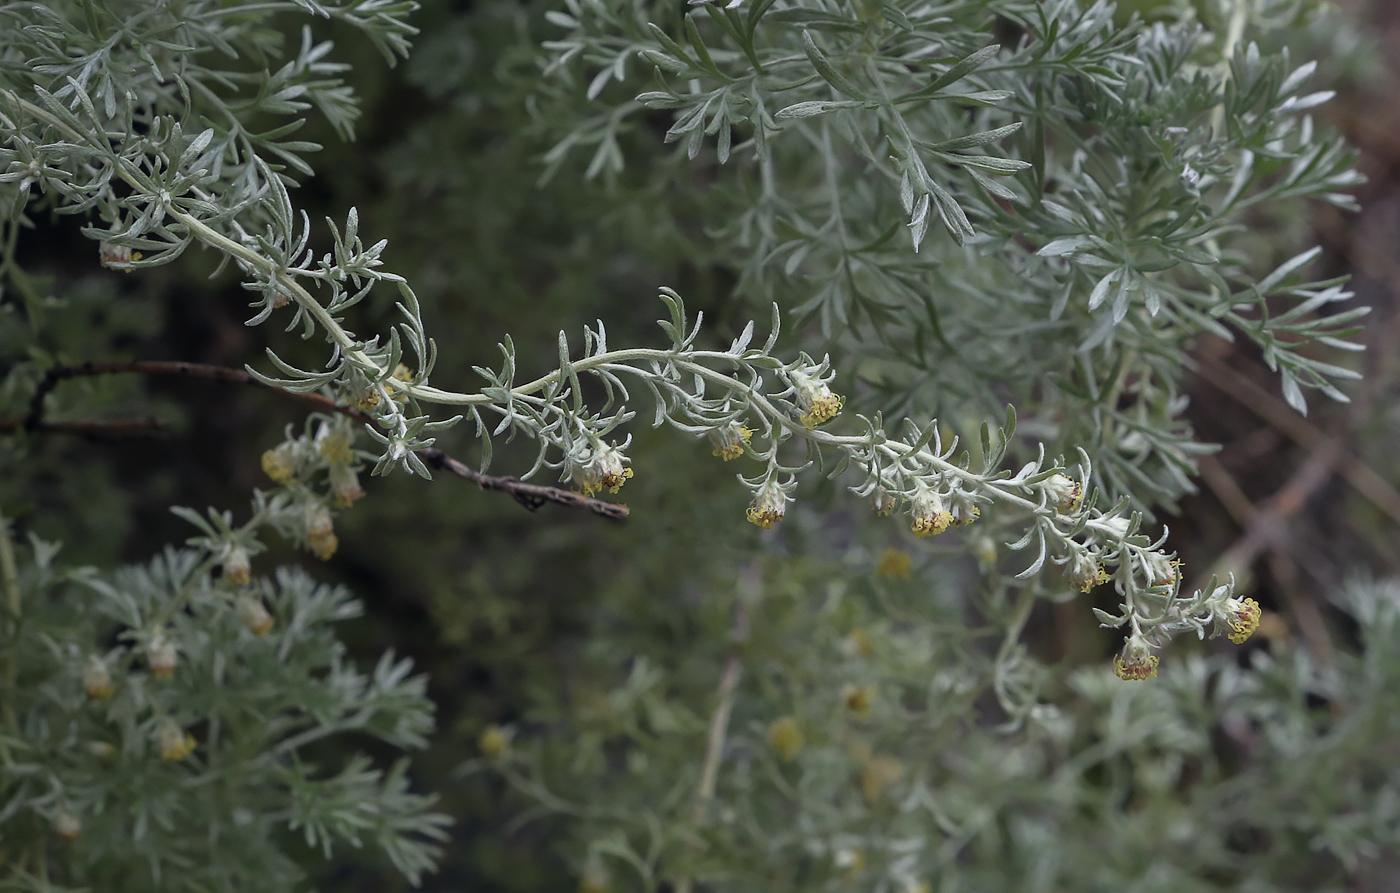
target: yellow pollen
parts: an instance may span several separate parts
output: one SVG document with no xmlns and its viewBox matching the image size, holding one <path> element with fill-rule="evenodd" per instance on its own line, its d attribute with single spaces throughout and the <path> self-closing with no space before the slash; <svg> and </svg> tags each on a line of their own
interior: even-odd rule
<svg viewBox="0 0 1400 893">
<path fill-rule="evenodd" d="M 1120 655 L 1114 657 L 1114 671 L 1121 679 L 1129 681 L 1142 681 L 1156 677 L 1159 659 L 1156 655 L 1147 655 L 1139 657 L 1133 657 L 1126 660 Z"/>
<path fill-rule="evenodd" d="M 828 422 L 840 412 L 843 406 L 843 398 L 835 394 L 828 393 L 815 399 L 808 412 L 801 416 L 800 420 L 805 427 L 812 429 Z"/>
<path fill-rule="evenodd" d="M 1234 611 L 1230 623 L 1232 631 L 1229 636 L 1230 640 L 1237 645 L 1247 641 L 1259 626 L 1262 616 L 1262 611 L 1257 601 L 1252 598 L 1246 598 L 1240 603 L 1240 607 Z"/>
<path fill-rule="evenodd" d="M 922 538 L 944 533 L 954 521 L 951 513 L 945 510 L 936 512 L 929 516 L 923 517 L 916 517 L 911 524 L 911 530 L 918 536 Z"/>
</svg>

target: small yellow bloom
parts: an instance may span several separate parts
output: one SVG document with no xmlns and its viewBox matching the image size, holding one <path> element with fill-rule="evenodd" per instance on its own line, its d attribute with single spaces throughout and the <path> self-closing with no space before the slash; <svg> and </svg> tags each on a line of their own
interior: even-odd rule
<svg viewBox="0 0 1400 893">
<path fill-rule="evenodd" d="M 284 442 L 277 447 L 264 452 L 261 458 L 261 466 L 266 475 L 277 484 L 284 486 L 295 481 L 297 465 L 294 445 L 288 442 Z"/>
<path fill-rule="evenodd" d="M 410 385 L 416 383 L 416 373 L 404 364 L 399 362 L 392 374 L 392 378 L 397 381 Z M 402 391 L 394 394 L 394 401 L 402 403 L 407 401 L 408 394 Z"/>
<path fill-rule="evenodd" d="M 790 716 L 785 716 L 776 720 L 769 726 L 767 735 L 769 744 L 779 755 L 784 762 L 791 762 L 801 751 L 805 744 L 805 737 L 795 719 Z"/>
<path fill-rule="evenodd" d="M 264 636 L 273 628 L 275 621 L 262 602 L 261 598 L 246 594 L 238 597 L 235 604 L 235 611 L 241 623 L 249 632 L 258 637 Z"/>
<path fill-rule="evenodd" d="M 845 709 L 863 718 L 870 714 L 874 695 L 874 686 L 857 686 L 848 684 L 842 691 L 842 702 Z"/>
<path fill-rule="evenodd" d="M 346 508 L 365 495 L 359 483 L 357 472 L 348 464 L 332 464 L 329 469 L 329 480 L 332 496 L 336 506 L 340 508 Z"/>
<path fill-rule="evenodd" d="M 82 834 L 82 821 L 75 815 L 65 808 L 59 807 L 53 813 L 50 820 L 54 835 L 60 840 L 66 842 L 75 840 Z"/>
<path fill-rule="evenodd" d="M 1142 681 L 1156 677 L 1159 658 L 1151 652 L 1151 648 L 1142 637 L 1133 636 L 1127 642 L 1121 655 L 1115 656 L 1113 664 L 1115 673 L 1123 680 L 1132 681 Z"/>
<path fill-rule="evenodd" d="M 591 497 L 604 489 L 616 494 L 628 479 L 632 479 L 634 471 L 624 465 L 630 461 L 618 448 L 611 446 L 603 446 L 587 453 L 587 458 L 573 466 L 572 477 L 584 496 Z"/>
<path fill-rule="evenodd" d="M 1069 562 L 1066 568 L 1066 577 L 1071 586 L 1082 593 L 1087 593 L 1097 586 L 1108 581 L 1109 576 L 1093 556 L 1086 551 L 1077 551 Z"/>
<path fill-rule="evenodd" d="M 236 585 L 246 585 L 251 580 L 251 568 L 250 557 L 245 549 L 240 546 L 231 546 L 225 552 L 221 560 L 223 578 L 230 583 Z"/>
<path fill-rule="evenodd" d="M 712 442 L 716 445 L 711 454 L 727 462 L 741 457 L 744 453 L 746 445 L 750 442 L 753 431 L 747 427 L 734 423 L 730 423 L 722 428 L 712 431 L 710 435 Z"/>
<path fill-rule="evenodd" d="M 968 497 L 955 495 L 952 511 L 952 526 L 961 527 L 972 523 L 980 517 L 980 507 Z"/>
<path fill-rule="evenodd" d="M 844 645 L 848 652 L 863 658 L 870 658 L 874 653 L 874 648 L 867 633 L 862 628 L 855 628 L 844 638 Z"/>
<path fill-rule="evenodd" d="M 178 660 L 176 648 L 161 632 L 156 632 L 147 643 L 146 652 L 148 667 L 155 678 L 164 680 L 169 679 L 173 676 Z"/>
<path fill-rule="evenodd" d="M 912 564 L 911 556 L 907 552 L 892 548 L 886 548 L 883 552 L 876 568 L 876 575 L 881 578 L 900 579 L 906 579 L 910 577 Z"/>
<path fill-rule="evenodd" d="M 155 742 L 160 751 L 162 762 L 180 762 L 193 752 L 197 745 L 195 738 L 186 732 L 171 719 L 163 719 L 157 726 L 153 734 Z"/>
<path fill-rule="evenodd" d="M 904 764 L 898 759 L 887 756 L 878 756 L 869 760 L 861 771 L 859 782 L 866 803 L 874 805 L 889 786 L 900 780 L 905 770 Z"/>
<path fill-rule="evenodd" d="M 106 700 L 111 698 L 116 691 L 107 664 L 98 657 L 94 656 L 89 658 L 83 669 L 82 678 L 85 693 L 87 697 L 93 700 Z"/>
<path fill-rule="evenodd" d="M 333 529 L 333 519 L 328 509 L 319 502 L 312 501 L 306 504 L 305 511 L 306 534 L 309 546 L 315 555 L 322 560 L 328 560 L 338 548 L 338 539 Z"/>
<path fill-rule="evenodd" d="M 494 759 L 505 755 L 510 750 L 510 733 L 498 725 L 490 725 L 480 735 L 477 742 L 479 749 L 484 756 Z"/>
<path fill-rule="evenodd" d="M 1056 473 L 1048 478 L 1043 485 L 1050 498 L 1050 504 L 1062 513 L 1072 513 L 1080 507 L 1083 499 L 1083 489 L 1080 483 L 1063 474 Z"/>
<path fill-rule="evenodd" d="M 844 404 L 843 398 L 833 393 L 825 383 L 801 371 L 794 371 L 790 374 L 799 407 L 804 411 L 799 419 L 806 428 L 813 429 L 833 419 L 841 410 Z"/>
<path fill-rule="evenodd" d="M 745 515 L 750 522 L 764 529 L 771 529 L 785 517 L 785 505 L 790 499 L 775 479 L 770 479 L 761 487 Z"/>
<path fill-rule="evenodd" d="M 1255 599 L 1247 598 L 1240 600 L 1231 598 L 1226 601 L 1226 614 L 1231 630 L 1229 637 L 1234 644 L 1243 644 L 1255 631 L 1259 627 L 1262 616 L 1261 607 Z"/>
<path fill-rule="evenodd" d="M 910 500 L 911 529 L 917 536 L 924 538 L 945 532 L 953 523 L 953 515 L 947 510 L 942 495 L 922 482 L 916 482 L 916 492 Z"/>
</svg>

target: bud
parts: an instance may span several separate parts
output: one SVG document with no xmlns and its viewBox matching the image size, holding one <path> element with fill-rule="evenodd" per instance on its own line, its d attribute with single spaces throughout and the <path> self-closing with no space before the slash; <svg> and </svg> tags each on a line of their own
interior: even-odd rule
<svg viewBox="0 0 1400 893">
<path fill-rule="evenodd" d="M 960 527 L 973 523 L 980 515 L 980 508 L 970 497 L 960 491 L 953 493 L 951 514 L 953 527 Z"/>
<path fill-rule="evenodd" d="M 148 666 L 153 676 L 158 679 L 170 679 L 173 675 L 178 661 L 178 657 L 175 645 L 167 639 L 161 631 L 157 631 L 150 639 L 146 646 L 146 653 Z"/>
<path fill-rule="evenodd" d="M 359 483 L 357 473 L 351 465 L 332 464 L 329 469 L 329 479 L 332 496 L 336 506 L 340 508 L 348 508 L 357 500 L 365 495 Z"/>
<path fill-rule="evenodd" d="M 505 756 L 510 751 L 511 732 L 495 724 L 487 727 L 478 738 L 478 746 L 482 754 L 488 758 L 495 759 Z"/>
<path fill-rule="evenodd" d="M 1083 497 L 1083 490 L 1081 485 L 1064 474 L 1056 473 L 1047 478 L 1043 484 L 1051 505 L 1061 513 L 1072 513 L 1080 507 Z"/>
<path fill-rule="evenodd" d="M 1071 586 L 1082 593 L 1087 593 L 1098 585 L 1108 581 L 1109 577 L 1102 567 L 1088 550 L 1080 548 L 1075 550 L 1070 560 L 1066 566 L 1066 577 Z"/>
<path fill-rule="evenodd" d="M 80 819 L 65 808 L 60 806 L 53 813 L 50 820 L 54 835 L 60 840 L 65 842 L 74 840 L 79 837 L 82 831 L 82 824 Z"/>
<path fill-rule="evenodd" d="M 768 743 L 784 762 L 791 762 L 801 751 L 805 744 L 805 737 L 794 718 L 790 716 L 785 716 L 776 720 L 769 726 L 767 735 Z"/>
<path fill-rule="evenodd" d="M 354 458 L 351 433 L 343 429 L 335 428 L 320 439 L 319 448 L 320 455 L 332 466 L 353 464 Z"/>
<path fill-rule="evenodd" d="M 235 603 L 235 611 L 242 625 L 255 636 L 261 637 L 267 634 L 274 626 L 274 619 L 266 609 L 261 599 L 256 596 L 244 594 L 239 596 Z"/>
<path fill-rule="evenodd" d="M 113 762 L 116 756 L 116 748 L 111 744 L 105 741 L 95 740 L 87 742 L 86 747 L 87 751 L 102 764 L 107 765 Z"/>
<path fill-rule="evenodd" d="M 275 483 L 282 486 L 286 486 L 295 480 L 298 464 L 295 445 L 290 442 L 284 442 L 278 446 L 264 452 L 261 458 L 261 467 L 265 474 Z"/>
<path fill-rule="evenodd" d="M 889 516 L 897 504 L 898 500 L 896 496 L 886 490 L 882 487 L 875 490 L 872 496 L 872 505 L 878 516 Z"/>
<path fill-rule="evenodd" d="M 309 546 L 315 555 L 322 560 L 328 560 L 338 548 L 338 538 L 334 532 L 332 516 L 326 506 L 317 501 L 306 502 L 304 519 Z"/>
<path fill-rule="evenodd" d="M 1173 585 L 1177 579 L 1180 562 L 1155 551 L 1146 553 L 1143 557 L 1149 586 L 1156 587 Z"/>
<path fill-rule="evenodd" d="M 128 264 L 134 261 L 139 261 L 142 257 L 141 253 L 126 246 L 116 245 L 106 241 L 99 243 L 99 258 L 101 265 L 105 268 L 112 268 L 117 264 Z M 124 272 L 132 272 L 128 267 Z"/>
<path fill-rule="evenodd" d="M 235 585 L 244 585 L 251 581 L 251 566 L 249 554 L 245 548 L 240 545 L 232 545 L 226 548 L 222 561 L 222 571 L 224 579 Z"/>
<path fill-rule="evenodd" d="M 611 889 L 610 877 L 603 866 L 596 864 L 591 864 L 586 868 L 578 886 L 578 893 L 608 893 Z"/>
<path fill-rule="evenodd" d="M 95 655 L 87 660 L 82 673 L 82 680 L 85 693 L 88 698 L 94 700 L 106 700 L 112 697 L 115 692 L 115 688 L 108 668 L 105 662 Z"/>
<path fill-rule="evenodd" d="M 163 718 L 158 723 L 153 732 L 153 739 L 160 752 L 161 760 L 167 762 L 179 762 L 191 754 L 196 747 L 196 740 L 171 719 Z"/>
</svg>

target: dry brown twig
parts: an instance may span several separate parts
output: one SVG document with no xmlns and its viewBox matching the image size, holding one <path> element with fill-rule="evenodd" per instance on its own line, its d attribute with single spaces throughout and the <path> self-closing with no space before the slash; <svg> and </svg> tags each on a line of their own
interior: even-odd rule
<svg viewBox="0 0 1400 893">
<path fill-rule="evenodd" d="M 0 419 L 0 434 L 17 430 L 97 434 L 163 430 L 163 425 L 155 420 L 138 420 L 130 422 L 44 422 L 44 400 L 60 382 L 71 378 L 110 374 L 167 375 L 218 380 L 257 387 L 311 404 L 324 411 L 340 413 L 366 424 L 374 424 L 372 417 L 357 409 L 341 405 L 321 394 L 298 394 L 268 385 L 242 370 L 205 364 L 167 361 L 132 361 L 108 363 L 86 363 L 54 367 L 47 372 L 32 397 L 28 414 L 22 422 L 9 421 L 10 429 Z M 491 476 L 475 470 L 439 449 L 430 448 L 419 451 L 419 455 L 429 467 L 441 469 L 473 482 L 483 489 L 507 493 L 532 512 L 547 503 L 588 510 L 605 518 L 620 520 L 627 518 L 630 510 L 625 506 L 587 497 L 561 488 L 529 484 L 510 476 Z"/>
</svg>

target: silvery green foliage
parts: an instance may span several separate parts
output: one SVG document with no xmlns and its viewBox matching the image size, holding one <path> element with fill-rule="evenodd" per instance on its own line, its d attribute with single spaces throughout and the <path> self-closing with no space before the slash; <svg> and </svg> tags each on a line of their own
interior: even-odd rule
<svg viewBox="0 0 1400 893">
<path fill-rule="evenodd" d="M 1339 281 L 1309 281 L 1304 274 L 1318 250 L 1275 258 L 1252 257 L 1247 217 L 1307 196 L 1352 208 L 1344 189 L 1360 181 L 1342 139 L 1316 128 L 1309 112 L 1331 96 L 1306 87 L 1316 64 L 1259 49 L 1286 27 L 1305 27 L 1310 3 L 1210 3 L 1229 26 L 1216 33 L 1203 29 L 1189 4 L 1175 4 L 1176 22 L 1120 26 L 1112 4 L 1053 0 L 695 3 L 681 16 L 672 5 L 623 0 L 567 0 L 567 10 L 547 14 L 560 35 L 546 43 L 546 71 L 569 83 L 545 118 L 564 134 L 548 158 L 556 168 L 576 149 L 592 150 L 586 176 L 618 172 L 641 155 L 659 183 L 697 182 L 717 246 L 712 255 L 739 273 L 741 292 L 819 323 L 837 364 L 870 388 L 860 405 L 888 413 L 983 418 L 1008 401 L 1022 408 L 1023 428 L 1046 440 L 1052 453 L 1089 452 L 1097 486 L 1146 510 L 1188 492 L 1199 445 L 1180 420 L 1183 349 L 1202 332 L 1257 342 L 1291 405 L 1306 412 L 1304 388 L 1346 399 L 1333 383 L 1355 378 L 1354 370 L 1311 356 L 1303 345 L 1318 343 L 1346 350 L 1362 309 L 1334 309 L 1349 297 Z M 663 161 L 638 129 L 650 109 L 672 121 L 663 139 L 682 148 Z"/>
<path fill-rule="evenodd" d="M 1311 252 L 1257 266 L 1241 253 L 1241 213 L 1278 200 L 1337 194 L 1356 180 L 1342 145 L 1313 133 L 1305 67 L 1257 50 L 1255 30 L 1298 4 L 1240 4 L 1225 34 L 1200 29 L 1185 13 L 1173 25 L 1118 27 L 1107 4 L 1017 0 L 843 3 L 760 0 L 674 13 L 625 0 L 578 2 L 551 17 L 564 34 L 546 47 L 548 73 L 577 81 L 580 95 L 556 111 L 562 139 L 546 161 L 561 166 L 571 147 L 597 144 L 588 175 L 620 170 L 626 131 L 646 108 L 664 110 L 684 150 L 657 177 L 716 153 L 715 234 L 761 313 L 777 307 L 761 347 L 751 325 L 725 349 L 707 348 L 676 292 L 664 291 L 663 340 L 653 346 L 610 346 L 602 323 L 585 331 L 579 354 L 561 332 L 556 370 L 522 384 L 511 339 L 476 392 L 431 385 L 437 350 L 408 281 L 383 267 L 386 242 L 364 243 L 355 211 L 329 224 L 331 251 L 311 251 L 312 223 L 292 202 L 311 145 L 289 139 L 310 104 L 343 131 L 354 112 L 327 45 L 306 37 L 289 59 L 265 20 L 276 9 L 339 18 L 361 28 L 392 58 L 406 51 L 410 4 L 366 0 L 342 4 L 8 4 L 0 9 L 0 180 L 8 235 L 37 210 L 84 215 L 104 264 L 132 272 L 172 261 L 193 245 L 210 248 L 252 295 L 251 325 L 276 321 L 327 344 L 323 368 L 301 368 L 276 355 L 258 373 L 269 385 L 330 395 L 373 415 L 374 470 L 428 472 L 415 453 L 460 419 L 475 427 L 485 465 L 497 438 L 533 438 L 537 461 L 586 492 L 618 488 L 629 474 L 625 425 L 638 415 L 745 456 L 751 520 L 766 528 L 781 520 L 802 480 L 827 474 L 882 512 L 899 508 L 921 535 L 977 520 L 990 544 L 982 630 L 937 603 L 862 619 L 864 642 L 825 614 L 795 611 L 762 642 L 801 667 L 801 649 L 826 648 L 816 672 L 760 679 L 759 694 L 721 692 L 732 739 L 711 718 L 703 765 L 648 766 L 678 752 L 693 756 L 707 722 L 665 696 L 672 678 L 641 660 L 570 756 L 578 798 L 557 795 L 541 748 L 493 746 L 498 766 L 545 808 L 576 816 L 585 879 L 635 873 L 628 884 L 772 889 L 772 875 L 816 889 L 857 881 L 885 890 L 917 890 L 924 877 L 955 878 L 965 849 L 989 857 L 1013 839 L 1027 879 L 1049 877 L 1063 849 L 1054 822 L 1098 808 L 1104 823 L 1135 785 L 1078 785 L 1086 772 L 1156 766 L 1144 785 L 1174 783 L 1182 760 L 1208 750 L 1190 724 L 1239 674 L 1187 661 L 1163 690 L 1124 689 L 1098 669 L 1073 680 L 1095 712 L 1079 721 L 1045 703 L 1046 672 L 1019 641 L 1037 598 L 1113 580 L 1122 607 L 1098 619 L 1128 632 L 1127 658 L 1143 669 L 1173 634 L 1235 628 L 1244 606 L 1226 585 L 1186 594 L 1162 538 L 1146 534 L 1142 514 L 1184 492 L 1197 444 L 1181 424 L 1178 384 L 1189 340 L 1204 332 L 1252 337 L 1278 369 L 1290 402 L 1352 374 L 1301 352 L 1305 342 L 1343 347 L 1358 311 L 1329 312 L 1346 294 L 1338 283 L 1301 280 Z M 334 550 L 333 514 L 363 456 L 350 451 L 344 420 L 316 417 L 263 460 L 280 489 L 255 495 L 251 520 L 182 512 L 198 528 L 177 598 L 208 601 L 212 627 L 236 616 L 247 639 L 262 618 L 203 574 L 256 556 L 265 527 L 323 555 Z M 376 837 L 412 878 L 426 866 L 440 824 L 397 772 L 382 776 L 356 762 L 336 774 L 283 781 L 291 803 L 261 820 L 304 829 L 309 842 Z M 127 613 L 119 659 L 215 654 L 197 615 Z M 312 697 L 309 729 L 262 730 L 248 761 L 272 767 L 307 735 L 379 716 L 329 709 Z M 390 662 L 383 738 L 411 747 L 425 730 L 418 692 Z M 350 331 L 345 312 L 378 289 L 395 294 L 402 322 L 378 335 Z M 802 573 L 790 568 L 737 614 L 782 608 Z M 97 590 L 122 605 L 163 589 L 127 574 Z M 784 312 L 814 323 L 822 338 L 788 346 L 777 331 Z M 1084 849 L 1145 854 L 1167 838 L 1146 832 Z M 788 756 L 772 721 L 782 708 L 812 742 Z M 1021 737 L 1001 738 L 969 717 L 992 701 Z M 934 417 L 973 429 L 986 417 L 1008 420 L 964 448 Z M 84 808 L 43 799 L 20 804 L 58 827 Z M 228 51 L 270 60 L 261 74 L 210 67 Z M 1283 717 L 1308 746 L 1305 706 L 1284 697 Z M 610 745 L 628 754 L 623 781 L 608 774 Z M 971 735 L 946 766 L 918 762 Z M 1020 554 L 1009 573 L 996 559 L 998 541 Z M 1315 685 L 1306 665 L 1291 665 L 1297 690 Z M 272 116 L 286 125 L 255 134 L 249 122 Z M 350 808 L 363 797 L 379 808 L 370 818 Z M 839 606 L 842 584 L 826 578 L 827 598 Z"/>
<path fill-rule="evenodd" d="M 5 637 L 6 697 L 0 792 L 3 851 L 11 890 L 51 890 L 50 882 L 108 890 L 293 889 L 302 874 L 281 843 L 290 831 L 322 851 L 367 846 L 381 851 L 414 882 L 434 864 L 448 819 L 430 810 L 434 797 L 409 792 L 404 762 L 383 769 L 360 755 L 339 766 L 316 758 L 313 744 L 354 733 L 403 749 L 422 749 L 434 723 L 424 677 L 411 675 L 411 663 L 388 654 L 367 674 L 349 663 L 331 625 L 360 615 L 361 606 L 341 587 L 317 583 L 301 570 L 287 569 L 240 586 L 213 574 L 209 550 L 170 550 L 148 564 L 104 574 L 88 568 L 65 568 L 55 560 L 59 548 L 32 537 L 25 548 L 0 543 L 10 560 L 4 586 L 7 606 L 21 608 L 23 624 Z"/>
<path fill-rule="evenodd" d="M 428 384 L 437 353 L 405 278 L 381 269 L 384 240 L 365 246 L 352 208 L 342 228 L 329 220 L 334 250 L 319 257 L 308 248 L 311 223 L 293 208 L 286 181 L 239 123 L 230 103 L 216 116 L 183 99 L 195 88 L 168 90 L 139 28 L 127 33 L 135 55 L 123 65 L 139 72 L 110 103 L 104 78 L 82 80 L 54 62 L 84 43 L 90 22 L 30 11 L 42 21 L 20 32 L 15 47 L 37 61 L 0 94 L 0 125 L 7 137 L 5 180 L 14 191 L 13 214 L 22 214 L 33 192 L 61 213 L 89 213 L 106 223 L 88 228 L 108 265 L 130 271 L 169 262 L 197 242 L 237 267 L 256 299 L 250 324 L 266 323 L 281 306 L 306 339 L 320 335 L 331 349 L 324 369 L 308 371 L 270 354 L 277 375 L 258 374 L 268 383 L 295 392 L 325 390 L 374 415 L 370 434 L 380 445 L 377 474 L 399 465 L 427 476 L 416 452 L 461 417 L 433 420 L 427 406 L 465 407 L 483 442 L 482 464 L 489 462 L 492 437 L 523 434 L 541 445 L 535 468 L 550 464 L 587 493 L 618 488 L 631 472 L 613 430 L 633 415 L 623 375 L 639 380 L 653 396 L 654 422 L 732 441 L 736 425 L 755 424 L 761 436 L 750 452 L 766 466 L 756 477 L 738 476 L 754 495 L 749 520 L 769 528 L 785 515 L 797 472 L 814 462 L 831 463 L 830 475 L 851 471 L 849 486 L 885 512 L 902 503 L 921 537 L 976 519 L 985 504 L 1007 509 L 996 522 L 1013 550 L 1029 550 L 1023 578 L 1057 563 L 1070 587 L 1086 590 L 1112 576 L 1123 597 L 1121 616 L 1143 657 L 1179 629 L 1226 624 L 1232 602 L 1226 586 L 1211 602 L 1177 594 L 1181 581 L 1158 542 L 1139 536 L 1128 493 L 1104 511 L 1089 492 L 1095 455 L 1082 451 L 1076 482 L 1041 449 L 1014 474 L 998 467 L 1013 438 L 1010 422 L 994 439 L 985 424 L 978 458 L 943 439 L 936 420 L 904 417 L 898 434 L 886 430 L 881 413 L 858 417 L 859 434 L 837 435 L 818 429 L 839 411 L 842 400 L 828 387 L 833 371 L 803 355 L 784 364 L 775 354 L 777 325 L 763 349 L 749 347 L 752 326 L 725 352 L 699 349 L 677 294 L 667 292 L 669 347 L 609 350 L 603 326 L 585 333 L 584 356 L 574 359 L 561 332 L 558 370 L 527 384 L 514 382 L 514 348 L 505 341 L 501 371 L 478 369 L 488 383 L 479 393 L 452 392 Z M 912 209 L 917 244 L 932 200 L 949 221 L 963 221 L 945 188 L 929 179 L 918 140 L 907 143 L 900 188 Z M 397 289 L 403 322 L 383 336 L 359 336 L 346 327 L 343 314 L 379 286 Z M 358 4 L 340 11 L 392 46 L 403 39 L 402 5 Z M 804 30 L 805 83 L 821 80 L 854 89 Z M 177 86 L 200 54 L 160 44 Z M 1138 354 L 1115 341 L 1103 343 L 1120 387 L 1132 372 L 1120 359 Z M 324 49 L 305 40 L 298 66 L 327 76 Z M 579 382 L 582 372 L 603 380 L 605 406 L 587 406 Z M 1078 30 L 1120 44 L 1102 10 Z M 995 55 L 989 50 L 949 69 L 959 80 Z M 1086 72 L 1115 82 L 1104 70 L 1117 56 L 1103 49 Z M 115 44 L 96 55 L 92 70 L 116 71 Z M 927 150 L 947 153 L 994 141 L 989 136 Z M 751 86 L 758 91 L 763 63 L 750 46 Z M 942 73 L 926 99 L 937 108 L 950 75 Z M 928 41 L 929 32 L 903 29 L 899 41 Z M 317 514 L 304 526 L 329 533 L 331 521 Z M 273 96 L 302 96 L 310 87 L 287 85 Z M 773 160 L 756 136 L 755 153 L 761 167 Z M 902 123 L 900 104 L 874 105 Z M 920 414 L 920 401 L 899 400 L 895 407 Z M 1143 346 L 1172 340 L 1142 330 Z M 1134 318 L 1149 330 L 1157 325 L 1150 310 Z M 328 555 L 335 547 L 324 536 L 312 550 Z M 807 455 L 779 447 L 800 437 Z M 1180 602 L 1206 618 L 1191 625 Z M 1028 268 L 1029 282 L 1059 281 Z M 1149 374 L 1134 387 L 1139 394 L 1154 389 Z M 193 20 L 222 22 L 222 10 Z M 1096 408 L 1119 402 L 1097 393 Z M 261 111 L 296 111 L 276 102 Z M 213 44 L 216 32 L 204 25 L 203 38 Z M 974 106 L 1004 97 L 987 93 Z M 1115 449 L 1097 453 L 1115 462 Z M 785 69 L 786 56 L 768 60 Z"/>
<path fill-rule="evenodd" d="M 519 821 L 566 815 L 576 838 L 571 852 L 578 874 L 622 891 L 675 888 L 736 891 L 795 890 L 959 890 L 1336 891 L 1389 888 L 1383 873 L 1366 882 L 1365 865 L 1397 844 L 1400 777 L 1386 751 L 1398 725 L 1400 585 L 1356 581 L 1337 594 L 1337 606 L 1358 625 L 1359 639 L 1319 667 L 1299 642 L 1277 641 L 1242 666 L 1234 654 L 1176 655 L 1150 685 L 1125 684 L 1102 666 L 1065 673 L 1061 708 L 1042 703 L 1013 734 L 978 715 L 994 660 L 975 640 L 994 631 L 967 629 L 959 605 L 933 601 L 923 581 L 852 580 L 833 566 L 778 559 L 764 564 L 761 580 L 736 583 L 749 620 L 748 640 L 730 646 L 747 668 L 729 720 L 725 759 L 712 799 L 696 807 L 697 767 L 662 772 L 658 754 L 703 751 L 707 718 L 694 712 L 696 665 L 639 659 L 606 698 L 575 711 L 570 739 L 518 734 L 504 755 L 471 763 L 469 770 L 502 772 L 535 807 Z M 993 623 L 1008 622 L 1021 605 L 995 598 L 977 606 Z M 720 675 L 726 655 L 719 646 L 703 655 L 712 679 Z M 850 710 L 849 692 L 870 686 L 865 711 Z M 777 721 L 789 721 L 802 737 L 782 739 Z"/>
</svg>

